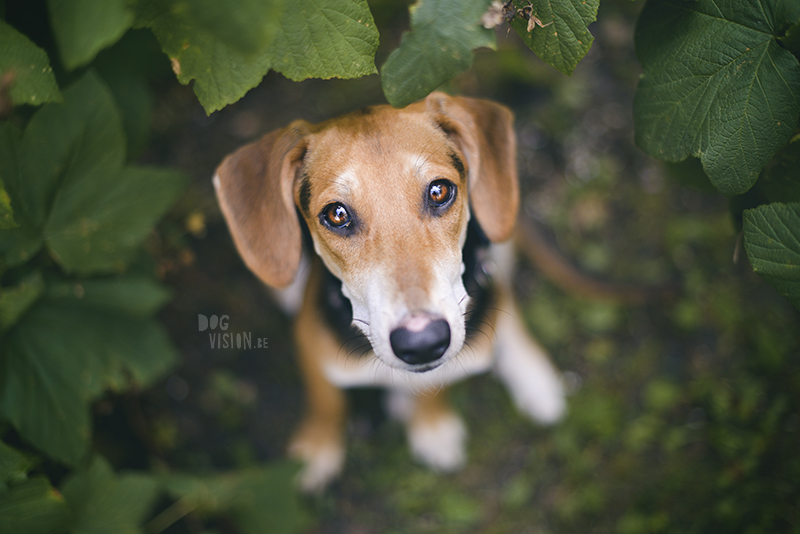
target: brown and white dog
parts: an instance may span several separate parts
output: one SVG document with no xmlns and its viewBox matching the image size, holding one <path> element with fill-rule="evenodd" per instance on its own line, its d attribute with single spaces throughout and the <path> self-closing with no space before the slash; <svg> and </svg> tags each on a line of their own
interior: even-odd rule
<svg viewBox="0 0 800 534">
<path fill-rule="evenodd" d="M 214 179 L 219 202 L 244 263 L 265 283 L 276 288 L 306 287 L 295 325 L 296 346 L 307 391 L 307 415 L 291 441 L 289 453 L 305 462 L 299 481 L 304 490 L 320 490 L 341 471 L 344 459 L 345 388 L 378 385 L 389 389 L 389 410 L 404 421 L 413 455 L 434 469 L 446 471 L 458 468 L 465 461 L 465 427 L 446 402 L 444 386 L 491 368 L 506 385 L 520 410 L 541 423 L 557 421 L 565 411 L 564 390 L 559 376 L 542 349 L 531 339 L 520 319 L 510 287 L 513 249 L 500 243 L 512 237 L 519 201 L 513 117 L 508 109 L 490 101 L 436 94 L 401 110 L 379 105 L 316 125 L 299 120 L 227 156 Z M 315 252 L 310 269 L 302 267 L 303 243 L 309 239 Z"/>
</svg>

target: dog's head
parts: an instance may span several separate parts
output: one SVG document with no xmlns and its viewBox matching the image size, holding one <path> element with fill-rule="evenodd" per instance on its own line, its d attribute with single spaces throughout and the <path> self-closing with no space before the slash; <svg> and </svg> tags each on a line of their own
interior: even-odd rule
<svg viewBox="0 0 800 534">
<path fill-rule="evenodd" d="M 302 234 L 298 215 L 303 218 L 313 239 L 314 248 L 328 269 L 342 281 L 344 295 L 352 301 L 354 322 L 369 339 L 377 356 L 391 367 L 419 372 L 432 369 L 459 353 L 466 338 L 464 317 L 469 299 L 462 282 L 462 252 L 469 219 L 473 215 L 488 238 L 495 242 L 507 239 L 512 234 L 519 203 L 513 118 L 509 110 L 493 102 L 434 93 L 425 100 L 400 110 L 381 105 L 315 125 L 300 120 L 236 151 L 222 162 L 215 179 L 219 201 L 237 247 L 247 266 L 266 284 L 282 288 L 292 281 L 300 263 Z"/>
</svg>

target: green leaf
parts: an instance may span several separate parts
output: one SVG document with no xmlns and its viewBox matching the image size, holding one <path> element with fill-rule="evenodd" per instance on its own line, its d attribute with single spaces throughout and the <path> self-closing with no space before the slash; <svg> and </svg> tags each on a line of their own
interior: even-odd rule
<svg viewBox="0 0 800 534">
<path fill-rule="evenodd" d="M 515 4 L 516 9 L 531 7 L 531 14 L 541 21 L 541 26 L 534 21 L 532 25 L 529 20 L 517 14 L 510 24 L 520 36 L 525 44 L 541 59 L 564 74 L 571 75 L 580 60 L 588 53 L 594 39 L 587 26 L 596 20 L 600 0 L 534 0 L 530 2 L 518 0 Z"/>
<path fill-rule="evenodd" d="M 281 24 L 281 30 L 270 50 L 273 68 L 291 80 L 298 81 L 308 78 L 355 78 L 377 73 L 374 58 L 379 42 L 378 32 L 366 0 L 289 0 Z"/>
<path fill-rule="evenodd" d="M 130 474 L 118 476 L 114 473 L 106 460 L 97 455 L 86 470 L 75 474 L 65 482 L 62 488 L 63 495 L 75 518 L 75 524 L 71 530 L 72 534 L 100 534 L 109 533 L 132 534 L 142 532 L 141 525 L 146 520 L 158 493 L 158 484 L 152 477 L 136 474 Z"/>
<path fill-rule="evenodd" d="M 64 92 L 65 105 L 46 105 L 31 120 L 20 142 L 14 140 L 14 134 L 0 129 L 0 141 L 16 152 L 16 165 L 2 165 L 9 169 L 5 182 L 20 228 L 0 232 L 0 251 L 4 251 L 10 264 L 19 264 L 34 255 L 44 241 L 55 258 L 66 271 L 85 274 L 118 270 L 124 266 L 140 243 L 184 187 L 185 180 L 175 172 L 124 166 L 126 145 L 119 114 L 108 90 L 96 75 L 90 72 Z"/>
<path fill-rule="evenodd" d="M 761 206 L 744 212 L 744 238 L 745 248 L 754 270 L 782 295 L 790 300 L 795 307 L 800 309 L 800 203 L 783 204 L 774 203 Z"/>
<path fill-rule="evenodd" d="M 105 173 L 85 174 L 73 183 L 65 182 L 60 191 L 44 231 L 46 242 L 57 260 L 67 271 L 84 274 L 120 270 L 131 257 L 156 222 L 173 203 L 186 184 L 183 175 L 167 170 L 128 167 Z"/>
<path fill-rule="evenodd" d="M 117 312 L 121 312 L 136 317 L 147 318 L 157 312 L 170 298 L 170 293 L 165 287 L 148 277 L 126 276 L 124 277 L 98 278 L 81 281 L 64 282 L 51 284 L 48 288 L 48 297 L 56 302 L 85 307 L 99 308 Z"/>
<path fill-rule="evenodd" d="M 0 441 L 0 495 L 7 490 L 6 482 L 18 483 L 26 480 L 28 471 L 33 467 L 34 463 L 29 457 L 6 444 Z"/>
<path fill-rule="evenodd" d="M 88 403 L 108 389 L 123 391 L 133 386 L 144 387 L 160 377 L 178 359 L 166 333 L 156 321 L 137 316 L 145 309 L 150 308 L 156 299 L 152 296 L 132 305 L 133 314 L 123 312 L 122 300 L 143 287 L 141 280 L 118 279 L 99 288 L 90 283 L 74 297 L 44 298 L 34 305 L 4 337 L 3 352 L 0 362 L 0 414 L 14 425 L 24 438 L 53 457 L 69 465 L 75 465 L 86 453 L 90 442 L 91 430 Z M 82 296 L 87 296 L 87 302 L 75 302 Z M 99 299 L 102 294 L 107 301 Z"/>
<path fill-rule="evenodd" d="M 293 488 L 293 481 L 297 471 L 297 465 L 287 462 L 283 462 L 257 468 L 252 468 L 230 473 L 205 477 L 196 477 L 185 475 L 171 475 L 165 478 L 163 482 L 168 491 L 173 497 L 182 499 L 188 506 L 208 514 L 224 514 L 233 518 L 242 534 L 258 534 L 266 532 L 273 534 L 289 534 L 306 531 L 310 521 L 297 493 Z"/>
<path fill-rule="evenodd" d="M 71 518 L 68 508 L 63 498 L 50 484 L 46 477 L 38 476 L 10 488 L 8 492 L 0 494 L 0 534 L 49 534 L 66 532 Z"/>
<path fill-rule="evenodd" d="M 236 46 L 226 43 L 205 27 L 197 25 L 181 2 L 168 2 L 157 0 L 143 0 L 138 6 L 136 26 L 149 27 L 157 38 L 163 51 L 170 58 L 174 72 L 181 83 L 187 84 L 194 79 L 194 91 L 208 114 L 240 99 L 249 90 L 258 84 L 271 66 L 269 57 L 265 52 L 249 53 L 240 51 Z"/>
<path fill-rule="evenodd" d="M 667 161 L 680 161 L 691 155 L 699 157 L 707 174 L 717 189 L 727 195 L 742 194 L 754 184 L 761 169 L 788 140 L 796 126 L 800 109 L 800 65 L 796 57 L 778 44 L 777 39 L 788 25 L 800 19 L 800 3 L 775 0 L 760 0 L 752 2 L 699 0 L 650 0 L 644 7 L 636 29 L 636 51 L 644 70 L 634 101 L 636 142 L 648 154 Z"/>
<path fill-rule="evenodd" d="M 278 33 L 286 2 L 285 0 L 236 0 L 225 2 L 217 0 L 193 0 L 189 5 L 189 15 L 196 25 L 206 30 L 220 40 L 246 54 L 257 53 L 270 45 Z"/>
<path fill-rule="evenodd" d="M 100 50 L 115 43 L 132 25 L 134 18 L 133 10 L 129 9 L 127 0 L 48 0 L 48 8 L 52 27 L 64 65 L 68 70 L 72 70 L 91 61 Z"/>
<path fill-rule="evenodd" d="M 13 325 L 24 312 L 41 296 L 44 291 L 44 284 L 40 272 L 34 272 L 26 277 L 18 284 L 11 288 L 0 288 L 0 332 L 3 332 Z"/>
<path fill-rule="evenodd" d="M 381 70 L 383 89 L 387 99 L 394 107 L 403 107 L 424 97 L 448 80 L 472 67 L 473 49 L 484 46 L 493 48 L 495 43 L 494 32 L 481 26 L 481 18 L 491 2 L 485 0 L 467 0 L 456 2 L 445 0 L 420 0 L 411 10 L 411 31 L 404 34 L 400 46 L 391 53 Z"/>
<path fill-rule="evenodd" d="M 239 0 L 240 9 L 230 9 L 229 4 L 205 0 L 190 4 L 177 0 L 144 0 L 138 4 L 136 26 L 151 28 L 171 62 L 179 81 L 185 85 L 194 79 L 194 91 L 208 114 L 240 99 L 250 89 L 256 86 L 271 67 L 294 81 L 309 78 L 352 78 L 375 73 L 373 58 L 378 45 L 378 33 L 365 0 L 302 0 L 263 2 L 256 0 Z"/>
<path fill-rule="evenodd" d="M 49 102 L 56 102 L 61 101 L 61 95 L 46 53 L 25 36 L 0 19 L 0 78 L 8 72 L 13 72 L 13 83 L 10 90 L 11 100 L 16 105 L 28 104 L 33 105 L 39 105 Z"/>
</svg>

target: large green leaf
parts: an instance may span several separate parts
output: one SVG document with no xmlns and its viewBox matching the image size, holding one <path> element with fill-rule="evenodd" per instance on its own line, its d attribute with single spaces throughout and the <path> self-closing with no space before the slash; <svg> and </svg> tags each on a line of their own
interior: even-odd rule
<svg viewBox="0 0 800 534">
<path fill-rule="evenodd" d="M 94 281 L 73 284 L 71 294 L 57 285 L 54 294 L 37 302 L 4 337 L 0 362 L 0 416 L 10 421 L 24 438 L 53 457 L 71 465 L 77 463 L 88 450 L 91 433 L 88 403 L 107 389 L 123 391 L 132 386 L 145 386 L 161 376 L 176 360 L 176 354 L 165 331 L 157 322 L 142 317 L 163 301 L 163 293 L 156 286 L 141 279 L 120 278 L 106 281 Z M 142 293 L 127 308 L 123 301 L 137 292 Z"/>
<path fill-rule="evenodd" d="M 9 71 L 13 72 L 13 83 L 10 90 L 11 101 L 16 105 L 28 104 L 39 105 L 49 102 L 61 101 L 61 95 L 46 53 L 25 36 L 0 19 L 0 78 Z"/>
<path fill-rule="evenodd" d="M 26 481 L 12 486 L 8 491 L 0 495 L 0 534 L 50 534 L 67 532 L 71 517 L 70 512 L 63 498 L 50 484 L 46 477 L 38 476 Z"/>
<path fill-rule="evenodd" d="M 86 64 L 92 60 L 99 51 L 117 41 L 132 25 L 134 18 L 133 12 L 129 7 L 129 0 L 48 0 L 48 8 L 54 35 L 65 67 L 70 70 Z"/>
<path fill-rule="evenodd" d="M 634 109 L 637 144 L 650 155 L 669 161 L 680 161 L 691 155 L 699 157 L 707 174 L 716 188 L 726 195 L 742 194 L 754 184 L 761 169 L 788 140 L 797 124 L 800 107 L 800 64 L 795 56 L 776 42 L 790 25 L 800 20 L 800 3 L 777 0 L 759 0 L 744 2 L 737 0 L 649 0 L 642 12 L 636 29 L 636 51 L 644 70 L 635 98 Z"/>
<path fill-rule="evenodd" d="M 225 474 L 199 477 L 180 474 L 164 476 L 163 483 L 171 495 L 182 500 L 185 505 L 207 514 L 223 514 L 233 518 L 242 534 L 291 534 L 305 531 L 309 523 L 309 518 L 296 491 L 291 487 L 298 468 L 292 463 L 284 462 Z"/>
<path fill-rule="evenodd" d="M 473 49 L 480 47 L 495 47 L 494 31 L 482 27 L 481 19 L 491 2 L 486 0 L 467 0 L 456 2 L 449 0 L 420 0 L 411 10 L 411 31 L 404 34 L 400 46 L 391 53 L 381 70 L 383 89 L 387 99 L 394 107 L 403 107 L 425 96 L 451 78 L 469 69 L 473 60 Z"/>
<path fill-rule="evenodd" d="M 149 514 L 158 492 L 158 484 L 154 478 L 138 474 L 127 474 L 118 476 L 114 473 L 106 460 L 100 457 L 95 457 L 87 469 L 76 473 L 67 480 L 62 487 L 62 492 L 75 518 L 75 524 L 71 530 L 71 534 L 103 534 L 107 533 L 126 534 L 136 534 L 144 531 L 140 527 Z"/>
<path fill-rule="evenodd" d="M 374 63 L 374 56 L 378 46 L 379 35 L 366 0 L 289 0 L 281 24 L 281 30 L 270 50 L 273 68 L 288 78 L 297 81 L 309 78 L 355 78 L 377 73 Z"/>
<path fill-rule="evenodd" d="M 155 223 L 172 203 L 184 186 L 184 178 L 173 172 L 124 166 L 126 145 L 119 115 L 108 88 L 91 72 L 64 92 L 65 104 L 44 106 L 29 123 L 20 142 L 12 130 L 0 127 L 0 142 L 11 149 L 7 157 L 16 164 L 2 162 L 0 167 L 20 228 L 0 231 L 0 252 L 6 253 L 6 262 L 12 265 L 26 261 L 45 243 L 55 258 L 66 271 L 84 274 L 117 270 L 124 265 Z"/>
<path fill-rule="evenodd" d="M 274 2 L 252 3 L 262 8 L 253 13 L 250 19 L 242 19 L 238 10 L 208 10 L 214 6 L 214 2 L 203 2 L 191 8 L 181 0 L 143 0 L 138 4 L 136 26 L 149 27 L 157 37 L 163 51 L 171 60 L 174 72 L 181 83 L 187 84 L 194 79 L 194 90 L 200 102 L 209 114 L 239 99 L 250 89 L 258 84 L 271 66 L 267 48 L 276 35 L 271 31 L 255 32 L 243 31 L 241 25 L 249 23 L 257 26 L 264 23 L 274 11 Z M 237 33 L 243 35 L 260 36 L 262 40 L 251 50 L 242 51 L 240 39 L 229 42 L 220 38 Z M 208 22 L 216 17 L 217 28 L 213 30 Z M 265 24 L 264 28 L 278 30 L 271 24 Z"/>
<path fill-rule="evenodd" d="M 541 59 L 564 74 L 571 75 L 578 63 L 588 52 L 594 39 L 587 26 L 596 20 L 600 0 L 534 0 L 530 2 L 517 0 L 515 4 L 516 9 L 530 8 L 530 14 L 540 21 L 540 24 L 517 14 L 510 24 L 520 36 L 525 44 Z"/>
<path fill-rule="evenodd" d="M 773 203 L 749 210 L 745 210 L 743 223 L 745 248 L 754 270 L 776 289 L 782 295 L 790 300 L 800 310 L 800 203 L 783 204 Z"/>
<path fill-rule="evenodd" d="M 179 81 L 185 85 L 194 79 L 194 91 L 206 111 L 210 113 L 238 100 L 250 89 L 256 86 L 271 67 L 294 81 L 309 78 L 354 78 L 376 72 L 373 59 L 378 43 L 378 33 L 365 0 L 276 0 L 261 2 L 254 0 L 239 0 L 240 9 L 229 9 L 229 4 L 204 0 L 187 5 L 180 0 L 143 0 L 138 7 L 137 26 L 151 28 L 171 62 Z"/>
</svg>

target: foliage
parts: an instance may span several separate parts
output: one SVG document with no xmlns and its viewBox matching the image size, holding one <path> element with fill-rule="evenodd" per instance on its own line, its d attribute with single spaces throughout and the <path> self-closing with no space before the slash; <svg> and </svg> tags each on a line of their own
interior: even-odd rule
<svg viewBox="0 0 800 534">
<path fill-rule="evenodd" d="M 636 31 L 636 50 L 644 71 L 638 88 L 634 105 L 637 144 L 650 155 L 668 161 L 680 161 L 690 156 L 699 157 L 712 184 L 726 196 L 743 195 L 753 188 L 766 166 L 797 132 L 800 109 L 800 65 L 795 33 L 800 22 L 800 3 L 760 0 L 756 2 L 715 2 L 708 0 L 649 0 L 641 14 Z M 800 235 L 800 226 L 789 220 L 785 231 L 778 235 L 770 259 L 796 274 L 800 267 L 792 248 Z M 758 235 L 767 235 L 778 220 L 773 212 L 765 212 L 760 217 L 745 215 L 750 227 L 743 240 L 750 258 L 758 258 L 764 244 L 753 240 Z M 792 163 L 772 170 L 772 181 L 788 182 L 795 198 L 800 187 L 800 160 L 795 149 L 786 148 Z M 789 293 L 789 285 L 776 283 L 775 271 L 756 269 L 797 305 L 796 293 Z M 767 201 L 787 201 L 785 197 L 763 199 Z"/>
</svg>

